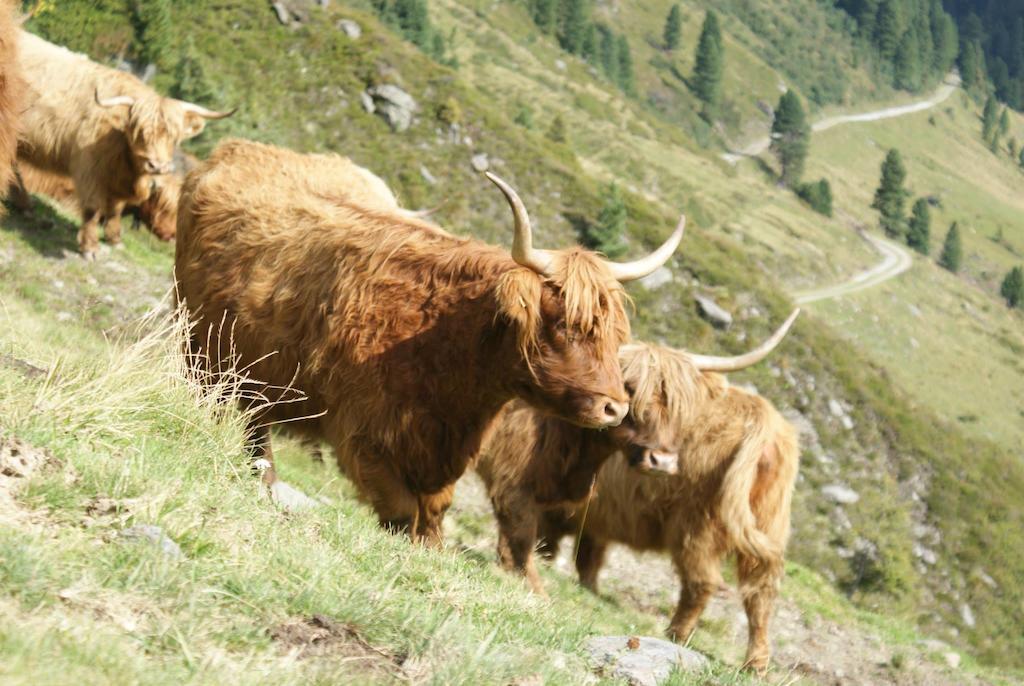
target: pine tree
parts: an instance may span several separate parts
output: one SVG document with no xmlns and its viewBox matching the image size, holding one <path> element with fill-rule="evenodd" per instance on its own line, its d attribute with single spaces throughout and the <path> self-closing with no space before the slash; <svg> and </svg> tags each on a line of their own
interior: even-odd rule
<svg viewBox="0 0 1024 686">
<path fill-rule="evenodd" d="M 998 110 L 998 104 L 994 95 L 989 95 L 984 106 L 983 115 L 983 139 L 987 142 L 991 140 L 996 130 Z"/>
<path fill-rule="evenodd" d="M 1005 136 L 1009 131 L 1010 125 L 1010 121 L 1007 108 L 1005 106 L 1002 110 L 999 120 L 998 127 L 999 125 L 999 132 L 1001 136 Z"/>
<path fill-rule="evenodd" d="M 215 92 L 208 80 L 199 55 L 196 49 L 191 34 L 186 34 L 181 50 L 180 56 L 174 72 L 174 83 L 170 89 L 170 93 L 173 97 L 183 100 L 200 104 L 210 103 L 214 100 Z"/>
<path fill-rule="evenodd" d="M 874 41 L 883 59 L 890 61 L 894 59 L 903 33 L 902 19 L 898 0 L 882 0 L 879 6 L 874 28 Z"/>
<path fill-rule="evenodd" d="M 960 233 L 957 222 L 953 222 L 947 234 L 943 244 L 943 248 L 939 260 L 939 265 L 953 273 L 958 272 L 961 264 L 962 256 L 962 249 Z"/>
<path fill-rule="evenodd" d="M 794 91 L 789 90 L 781 96 L 774 114 L 771 148 L 778 158 L 781 166 L 781 181 L 792 189 L 796 187 L 803 173 L 805 161 L 809 151 L 811 129 L 807 122 L 805 113 L 799 98 Z"/>
<path fill-rule="evenodd" d="M 135 5 L 134 12 L 134 17 L 138 32 L 141 46 L 140 56 L 145 62 L 154 64 L 165 68 L 169 65 L 173 65 L 171 46 L 174 42 L 174 26 L 171 10 L 171 0 L 138 0 Z"/>
<path fill-rule="evenodd" d="M 634 91 L 634 77 L 632 56 L 630 46 L 625 35 L 620 35 L 617 40 L 618 78 L 618 86 L 626 93 L 631 95 Z"/>
<path fill-rule="evenodd" d="M 588 223 L 584 230 L 583 240 L 587 247 L 601 252 L 610 258 L 617 258 L 626 252 L 626 246 L 623 239 L 627 216 L 627 210 L 618 186 L 613 182 L 607 187 L 604 202 L 595 224 Z"/>
<path fill-rule="evenodd" d="M 1015 138 L 1010 138 L 1007 145 L 1009 155 L 1012 160 L 1017 160 L 1018 154 L 1018 146 L 1017 142 Z"/>
<path fill-rule="evenodd" d="M 557 143 L 567 143 L 568 139 L 566 125 L 560 114 L 555 116 L 547 133 L 547 138 Z"/>
<path fill-rule="evenodd" d="M 800 185 L 796 191 L 799 197 L 805 201 L 810 207 L 821 214 L 830 217 L 833 215 L 833 199 L 830 185 L 827 179 L 824 178 L 815 183 L 809 183 Z"/>
<path fill-rule="evenodd" d="M 599 25 L 598 29 L 600 33 L 600 43 L 599 47 L 601 67 L 607 77 L 614 83 L 618 83 L 618 74 L 619 62 L 617 54 L 617 46 L 614 34 L 609 28 L 603 25 Z"/>
<path fill-rule="evenodd" d="M 1022 145 L 1019 155 L 1019 164 L 1021 168 L 1024 168 L 1024 145 Z"/>
<path fill-rule="evenodd" d="M 598 64 L 600 60 L 598 30 L 595 24 L 589 23 L 587 27 L 581 53 L 582 57 L 589 62 L 593 64 Z"/>
<path fill-rule="evenodd" d="M 586 34 L 588 19 L 586 0 L 564 0 L 562 25 L 559 37 L 561 47 L 572 54 L 580 54 Z"/>
<path fill-rule="evenodd" d="M 939 74 L 943 74 L 951 68 L 958 54 L 958 34 L 955 22 L 951 16 L 943 9 L 941 0 L 932 0 L 931 13 L 931 30 L 934 47 L 932 67 L 933 71 Z"/>
<path fill-rule="evenodd" d="M 544 32 L 548 34 L 553 34 L 557 27 L 559 4 L 558 0 L 533 0 L 532 5 L 532 17 L 537 26 Z"/>
<path fill-rule="evenodd" d="M 1001 283 L 1000 294 L 1006 301 L 1008 307 L 1012 308 L 1021 306 L 1024 301 L 1024 272 L 1019 265 L 1011 269 Z"/>
<path fill-rule="evenodd" d="M 905 232 L 905 218 L 904 214 L 905 204 L 908 193 L 905 189 L 906 171 L 899 151 L 891 148 L 882 165 L 880 185 L 876 191 L 872 205 L 880 214 L 880 225 L 889 237 L 902 237 Z"/>
<path fill-rule="evenodd" d="M 714 11 L 709 10 L 706 15 L 697 48 L 695 68 L 692 81 L 695 93 L 704 103 L 702 115 L 707 120 L 713 119 L 717 113 L 724 63 L 724 46 L 717 16 Z"/>
<path fill-rule="evenodd" d="M 913 91 L 921 87 L 921 66 L 919 48 L 919 42 L 916 30 L 910 30 L 905 33 L 896 50 L 894 61 L 895 85 L 901 89 Z"/>
<path fill-rule="evenodd" d="M 919 198 L 914 204 L 906 238 L 908 246 L 922 254 L 928 255 L 930 248 L 930 213 L 927 201 L 923 198 Z"/>
<path fill-rule="evenodd" d="M 934 59 L 934 49 L 933 38 L 930 26 L 930 17 L 928 11 L 917 11 L 913 25 L 913 31 L 917 38 L 918 44 L 918 59 L 920 78 L 922 79 L 930 73 L 932 64 Z M 919 83 L 918 88 L 923 84 Z"/>
<path fill-rule="evenodd" d="M 682 15 L 679 5 L 675 4 L 671 8 L 666 20 L 663 32 L 664 45 L 666 50 L 674 50 L 679 47 L 682 31 Z"/>
</svg>

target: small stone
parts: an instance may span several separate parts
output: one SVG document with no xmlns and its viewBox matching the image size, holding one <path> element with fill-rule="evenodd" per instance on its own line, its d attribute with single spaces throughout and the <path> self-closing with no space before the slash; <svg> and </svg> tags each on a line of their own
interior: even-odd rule
<svg viewBox="0 0 1024 686">
<path fill-rule="evenodd" d="M 958 669 L 960 665 L 961 661 L 961 656 L 955 652 L 951 651 L 943 654 L 943 657 L 947 665 L 952 669 Z"/>
<path fill-rule="evenodd" d="M 146 541 L 158 545 L 161 551 L 168 557 L 176 560 L 184 557 L 179 545 L 165 534 L 161 527 L 153 525 L 137 525 L 123 529 L 120 533 L 120 537 L 130 541 Z"/>
<path fill-rule="evenodd" d="M 914 556 L 921 560 L 928 565 L 935 565 L 938 560 L 936 553 L 932 550 L 918 543 L 914 543 L 912 550 Z"/>
<path fill-rule="evenodd" d="M 374 103 L 373 98 L 366 92 L 364 91 L 359 94 L 361 104 L 364 110 L 372 115 L 376 111 L 376 107 Z"/>
<path fill-rule="evenodd" d="M 280 2 L 275 1 L 271 5 L 279 21 L 282 25 L 287 26 L 291 23 L 291 17 L 286 7 Z"/>
<path fill-rule="evenodd" d="M 964 625 L 970 628 L 974 628 L 976 625 L 976 620 L 971 608 L 967 603 L 963 603 L 960 608 L 960 615 Z"/>
<path fill-rule="evenodd" d="M 437 181 L 436 177 L 432 174 L 426 166 L 420 165 L 419 172 L 421 176 L 428 185 L 436 185 Z"/>
<path fill-rule="evenodd" d="M 845 411 L 840 403 L 834 398 L 830 398 L 828 402 L 828 407 L 831 414 L 835 417 L 841 417 L 845 415 Z"/>
<path fill-rule="evenodd" d="M 604 676 L 622 680 L 634 686 L 655 686 L 668 678 L 673 669 L 684 671 L 695 671 L 705 669 L 709 663 L 706 657 L 697 652 L 662 639 L 648 637 L 612 636 L 600 636 L 587 639 L 584 648 L 594 669 Z"/>
<path fill-rule="evenodd" d="M 646 290 L 656 290 L 667 284 L 672 282 L 674 278 L 673 274 L 670 268 L 666 266 L 662 266 L 650 274 L 640 279 L 637 283 Z"/>
<path fill-rule="evenodd" d="M 731 314 L 720 306 L 712 299 L 708 297 L 700 295 L 695 295 L 694 298 L 701 316 L 710 323 L 717 328 L 726 329 L 732 324 L 733 319 Z"/>
<path fill-rule="evenodd" d="M 399 132 L 405 131 L 411 126 L 414 114 L 419 111 L 419 105 L 411 95 L 392 83 L 370 87 L 366 92 L 372 99 L 376 108 L 375 113 L 385 119 L 394 132 Z"/>
<path fill-rule="evenodd" d="M 852 419 L 848 415 L 844 415 L 840 420 L 841 425 L 847 430 L 852 430 L 854 427 L 854 423 Z"/>
<path fill-rule="evenodd" d="M 337 24 L 337 28 L 343 32 L 347 37 L 353 40 L 359 39 L 362 34 L 361 26 L 355 21 L 348 19 L 342 19 Z"/>
<path fill-rule="evenodd" d="M 567 65 L 564 61 L 560 59 L 556 59 L 554 64 L 557 70 L 561 71 L 565 71 L 567 69 Z"/>
<path fill-rule="evenodd" d="M 471 165 L 474 170 L 481 173 L 487 171 L 490 165 L 489 159 L 487 153 L 478 153 L 480 154 L 473 155 L 471 159 Z"/>
<path fill-rule="evenodd" d="M 821 487 L 821 492 L 824 497 L 834 503 L 845 505 L 854 504 L 859 501 L 860 495 L 852 489 L 846 486 L 838 484 L 833 484 Z"/>
</svg>

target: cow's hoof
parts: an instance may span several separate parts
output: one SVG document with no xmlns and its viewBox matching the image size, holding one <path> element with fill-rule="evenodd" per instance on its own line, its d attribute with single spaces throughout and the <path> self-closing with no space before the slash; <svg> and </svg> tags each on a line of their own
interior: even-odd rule
<svg viewBox="0 0 1024 686">
<path fill-rule="evenodd" d="M 315 500 L 306 495 L 301 491 L 280 480 L 276 480 L 270 487 L 271 498 L 275 503 L 283 509 L 289 512 L 297 512 L 306 511 L 316 507 L 320 504 Z"/>
<path fill-rule="evenodd" d="M 84 260 L 88 262 L 94 262 L 97 260 L 98 252 L 96 249 L 90 249 L 88 250 L 82 250 L 81 255 Z"/>
</svg>

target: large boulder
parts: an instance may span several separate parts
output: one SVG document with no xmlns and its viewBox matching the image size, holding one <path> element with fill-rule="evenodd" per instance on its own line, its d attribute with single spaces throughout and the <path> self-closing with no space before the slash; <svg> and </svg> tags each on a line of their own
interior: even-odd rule
<svg viewBox="0 0 1024 686">
<path fill-rule="evenodd" d="M 723 329 L 727 329 L 733 323 L 733 316 L 709 297 L 698 294 L 694 296 L 695 301 L 697 305 L 699 314 L 716 328 Z"/>
<path fill-rule="evenodd" d="M 666 680 L 675 668 L 681 671 L 700 671 L 707 668 L 709 662 L 705 655 L 660 638 L 625 636 L 599 636 L 587 639 L 584 648 L 592 667 L 602 675 L 627 682 L 632 686 L 656 686 Z"/>
<path fill-rule="evenodd" d="M 394 132 L 401 132 L 407 130 L 412 123 L 413 117 L 420 109 L 418 104 L 412 96 L 394 84 L 383 84 L 366 89 L 366 94 L 371 98 L 375 108 L 375 113 L 385 119 Z"/>
</svg>

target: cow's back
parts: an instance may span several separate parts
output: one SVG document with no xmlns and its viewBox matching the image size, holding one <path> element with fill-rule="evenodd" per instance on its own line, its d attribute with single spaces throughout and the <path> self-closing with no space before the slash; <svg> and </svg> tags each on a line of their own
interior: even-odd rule
<svg viewBox="0 0 1024 686">
<path fill-rule="evenodd" d="M 13 177 L 13 168 L 17 145 L 20 115 L 23 108 L 24 86 L 17 57 L 20 31 L 17 27 L 14 15 L 14 3 L 9 0 L 0 0 L 0 198 L 5 196 Z"/>
</svg>

